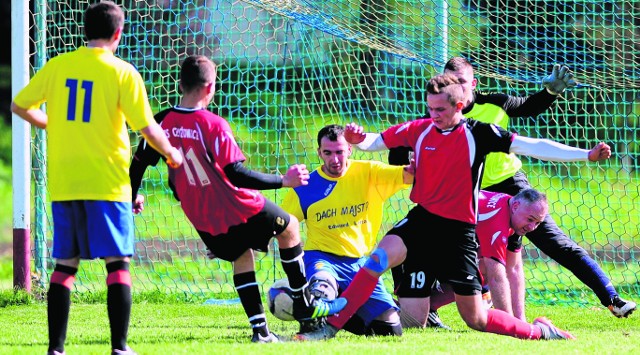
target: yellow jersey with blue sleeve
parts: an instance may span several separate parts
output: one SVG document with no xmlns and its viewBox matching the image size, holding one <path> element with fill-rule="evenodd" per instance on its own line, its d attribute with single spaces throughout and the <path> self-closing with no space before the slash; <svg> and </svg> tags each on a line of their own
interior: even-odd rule
<svg viewBox="0 0 640 355">
<path fill-rule="evenodd" d="M 46 110 L 48 117 L 47 130 L 48 188 L 52 201 L 85 200 L 98 200 L 124 202 L 131 202 L 131 190 L 128 170 L 131 153 L 130 141 L 126 124 L 133 130 L 139 130 L 154 122 L 145 87 L 141 76 L 132 65 L 116 57 L 111 51 L 100 48 L 81 47 L 74 51 L 56 56 L 49 61 L 35 74 L 26 87 L 19 92 L 13 102 L 22 108 L 36 108 L 46 102 Z"/>
<path fill-rule="evenodd" d="M 403 166 L 391 166 L 377 161 L 368 161 L 350 160 L 345 174 L 337 178 L 329 177 L 319 168 L 310 174 L 309 184 L 289 190 L 284 199 L 282 207 L 301 221 L 305 221 L 307 228 L 307 237 L 304 250 L 316 250 L 342 256 L 358 258 L 369 254 L 377 242 L 377 235 L 382 223 L 384 202 L 395 193 L 408 185 L 403 183 Z"/>
</svg>

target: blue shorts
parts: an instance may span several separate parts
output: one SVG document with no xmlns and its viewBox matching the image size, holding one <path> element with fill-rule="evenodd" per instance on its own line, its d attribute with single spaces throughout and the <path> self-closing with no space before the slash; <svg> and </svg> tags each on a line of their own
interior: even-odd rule
<svg viewBox="0 0 640 355">
<path fill-rule="evenodd" d="M 131 202 L 122 202 L 82 200 L 52 202 L 53 228 L 53 248 L 52 257 L 56 259 L 69 259 L 77 257 L 84 259 L 91 259 L 109 257 L 119 257 L 132 256 L 134 252 L 133 217 Z"/>
<path fill-rule="evenodd" d="M 336 279 L 340 293 L 346 289 L 357 273 L 364 265 L 367 259 L 366 257 L 360 258 L 343 257 L 328 253 L 313 250 L 304 252 L 304 260 L 307 278 L 320 271 L 325 271 L 329 273 Z M 389 309 L 399 310 L 391 295 L 386 289 L 381 278 L 380 278 L 370 298 L 363 306 L 359 308 L 356 314 L 364 320 L 365 325 L 369 325 L 373 320 Z"/>
</svg>

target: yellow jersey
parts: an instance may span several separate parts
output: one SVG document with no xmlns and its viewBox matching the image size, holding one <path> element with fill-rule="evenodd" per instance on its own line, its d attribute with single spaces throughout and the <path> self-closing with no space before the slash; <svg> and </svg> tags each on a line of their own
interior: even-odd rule
<svg viewBox="0 0 640 355">
<path fill-rule="evenodd" d="M 132 65 L 116 57 L 111 51 L 100 48 L 81 47 L 74 51 L 56 56 L 34 75 L 28 84 L 14 99 L 15 104 L 24 108 L 36 108 L 46 102 L 46 110 L 48 117 L 47 130 L 47 158 L 48 188 L 52 201 L 83 200 L 99 200 L 125 202 L 131 201 L 131 190 L 128 172 L 131 150 L 126 122 L 134 130 L 139 130 L 154 122 L 145 87 L 141 76 Z"/>
<path fill-rule="evenodd" d="M 377 161 L 368 161 L 350 160 L 346 173 L 338 178 L 329 177 L 319 168 L 310 174 L 309 184 L 289 190 L 284 198 L 282 207 L 301 221 L 305 221 L 307 228 L 307 238 L 304 246 L 304 250 L 317 250 L 340 256 L 359 258 L 369 254 L 377 243 L 377 235 L 382 223 L 384 202 L 398 191 L 409 186 L 403 183 L 403 166 L 391 166 Z"/>
</svg>

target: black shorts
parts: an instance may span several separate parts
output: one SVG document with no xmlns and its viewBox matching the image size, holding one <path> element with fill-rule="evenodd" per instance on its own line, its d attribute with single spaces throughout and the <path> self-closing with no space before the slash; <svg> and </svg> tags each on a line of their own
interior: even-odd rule
<svg viewBox="0 0 640 355">
<path fill-rule="evenodd" d="M 416 298 L 427 297 L 431 295 L 431 291 L 436 279 L 450 284 L 457 295 L 474 295 L 480 293 L 482 280 L 478 266 L 477 255 L 478 245 L 475 233 L 475 225 L 434 215 L 418 205 L 411 210 L 405 218 L 394 226 L 387 234 L 394 234 L 399 236 L 403 241 L 407 249 L 407 256 L 401 267 L 402 273 L 396 273 L 400 279 L 395 281 L 396 288 L 395 292 L 399 297 Z"/>
<path fill-rule="evenodd" d="M 233 226 L 226 233 L 213 236 L 206 232 L 198 231 L 201 238 L 209 250 L 218 258 L 228 261 L 234 261 L 250 248 L 257 251 L 267 252 L 269 241 L 274 237 L 284 231 L 290 222 L 290 215 L 277 205 L 267 199 L 263 208 L 260 212 L 248 219 L 247 222 L 239 225 Z"/>
</svg>

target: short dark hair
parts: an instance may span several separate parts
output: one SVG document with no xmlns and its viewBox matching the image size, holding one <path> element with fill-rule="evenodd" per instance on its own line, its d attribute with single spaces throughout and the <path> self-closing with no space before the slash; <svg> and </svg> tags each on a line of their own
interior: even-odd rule
<svg viewBox="0 0 640 355">
<path fill-rule="evenodd" d="M 326 137 L 331 141 L 337 141 L 339 137 L 344 135 L 344 127 L 336 124 L 332 124 L 324 127 L 318 132 L 317 139 L 318 147 L 320 147 L 322 138 Z"/>
<path fill-rule="evenodd" d="M 180 74 L 180 84 L 184 93 L 188 93 L 194 90 L 215 82 L 216 78 L 217 68 L 215 64 L 207 57 L 199 55 L 192 55 L 187 57 L 182 64 Z"/>
<path fill-rule="evenodd" d="M 450 59 L 449 59 L 445 65 L 444 67 L 444 71 L 456 71 L 460 70 L 464 68 L 469 68 L 473 69 L 473 65 L 466 59 L 462 57 L 454 57 Z"/>
<path fill-rule="evenodd" d="M 464 100 L 464 92 L 462 87 L 457 77 L 453 75 L 448 73 L 439 74 L 430 79 L 427 85 L 427 94 L 439 94 L 444 93 L 448 95 L 449 101 L 454 106 L 456 103 Z"/>
<path fill-rule="evenodd" d="M 522 190 L 516 194 L 513 198 L 518 201 L 523 201 L 529 204 L 538 202 L 542 202 L 548 206 L 547 195 L 535 189 L 531 188 L 526 189 Z"/>
<path fill-rule="evenodd" d="M 122 9 L 112 1 L 103 1 L 93 4 L 88 7 L 84 14 L 84 30 L 87 40 L 104 39 L 110 39 L 115 33 L 119 29 L 123 28 L 124 24 L 124 13 Z"/>
</svg>

